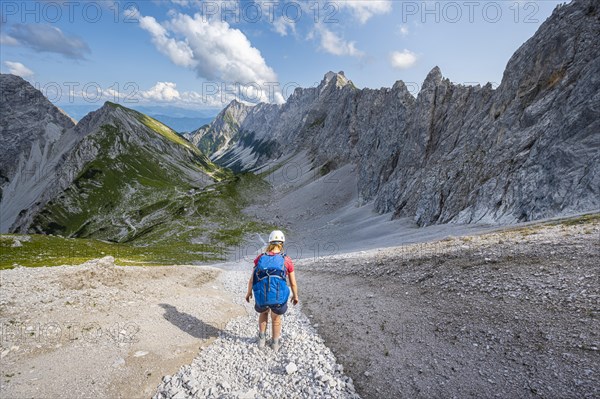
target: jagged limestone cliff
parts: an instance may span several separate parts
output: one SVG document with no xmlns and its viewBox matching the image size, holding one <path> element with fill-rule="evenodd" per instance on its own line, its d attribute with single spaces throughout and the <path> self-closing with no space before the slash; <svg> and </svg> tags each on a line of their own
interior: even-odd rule
<svg viewBox="0 0 600 399">
<path fill-rule="evenodd" d="M 430 72 L 415 99 L 400 80 L 389 89 L 358 89 L 341 73 L 327 73 L 318 88 L 296 89 L 284 105 L 260 104 L 252 107 L 233 102 L 212 123 L 189 136 L 196 143 L 220 143 L 201 146 L 219 164 L 242 170 L 253 170 L 284 155 L 306 148 L 311 153 L 314 167 L 334 168 L 349 162 L 357 164 L 359 203 L 373 202 L 379 212 L 393 212 L 394 216 L 412 216 L 419 225 L 454 222 L 510 223 L 595 210 L 600 207 L 600 79 L 600 10 L 596 1 L 576 0 L 567 5 L 559 6 L 533 37 L 519 48 L 508 63 L 499 88 L 457 85 L 444 78 L 437 66 Z"/>
</svg>

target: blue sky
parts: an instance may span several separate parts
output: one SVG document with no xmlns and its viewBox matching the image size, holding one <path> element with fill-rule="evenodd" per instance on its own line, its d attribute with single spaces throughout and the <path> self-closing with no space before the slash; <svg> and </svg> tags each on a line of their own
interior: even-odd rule
<svg viewBox="0 0 600 399">
<path fill-rule="evenodd" d="M 255 2 L 247 0 L 205 1 L 179 0 L 123 1 L 48 1 L 5 1 L 1 3 L 0 54 L 2 72 L 19 74 L 38 86 L 57 104 L 82 104 L 99 107 L 106 99 L 131 105 L 172 106 L 196 110 L 217 109 L 241 94 L 244 100 L 281 102 L 298 86 L 306 87 L 316 85 L 328 70 L 341 71 L 359 87 L 391 87 L 396 80 L 404 80 L 415 95 L 428 72 L 437 64 L 445 76 L 456 83 L 500 83 L 506 63 L 515 50 L 528 39 L 551 13 L 559 1 L 399 1 L 377 0 L 347 1 L 271 1 Z"/>
</svg>

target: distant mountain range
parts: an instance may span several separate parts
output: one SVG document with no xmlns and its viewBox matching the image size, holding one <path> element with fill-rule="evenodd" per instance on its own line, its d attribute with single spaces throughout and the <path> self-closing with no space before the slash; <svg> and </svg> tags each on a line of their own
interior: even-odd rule
<svg viewBox="0 0 600 399">
<path fill-rule="evenodd" d="M 133 104 L 129 107 L 143 113 L 163 123 L 179 133 L 190 132 L 195 130 L 199 127 L 211 122 L 219 111 L 210 109 L 206 110 L 191 110 L 179 107 L 165 106 L 137 106 Z M 85 115 L 98 109 L 100 105 L 96 104 L 83 105 L 79 104 L 66 104 L 58 106 L 76 121 L 81 120 Z"/>
<path fill-rule="evenodd" d="M 190 132 L 196 130 L 198 126 L 208 125 L 215 117 L 204 118 L 182 117 L 174 117 L 166 115 L 156 114 L 147 114 L 157 120 L 170 127 L 174 130 L 180 133 L 185 133 Z"/>
</svg>

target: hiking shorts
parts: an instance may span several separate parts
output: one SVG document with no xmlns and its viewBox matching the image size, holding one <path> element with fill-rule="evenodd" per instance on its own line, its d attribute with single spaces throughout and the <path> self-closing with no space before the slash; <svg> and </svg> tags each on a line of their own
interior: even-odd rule
<svg viewBox="0 0 600 399">
<path fill-rule="evenodd" d="M 284 303 L 279 305 L 269 305 L 271 306 L 260 307 L 256 304 L 255 303 L 255 308 L 256 312 L 261 313 L 266 312 L 269 308 L 274 313 L 278 315 L 282 315 L 286 312 L 288 307 L 287 302 Z"/>
</svg>

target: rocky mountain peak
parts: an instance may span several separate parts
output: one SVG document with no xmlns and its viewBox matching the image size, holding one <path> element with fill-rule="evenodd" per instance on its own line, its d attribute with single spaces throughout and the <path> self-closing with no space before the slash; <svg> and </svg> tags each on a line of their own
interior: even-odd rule
<svg viewBox="0 0 600 399">
<path fill-rule="evenodd" d="M 56 117 L 64 121 L 68 120 L 67 124 L 76 124 L 76 121 L 71 118 L 67 113 L 53 104 L 38 90 L 33 87 L 30 83 L 19 76 L 8 74 L 0 74 L 0 102 L 5 110 L 17 106 L 29 104 L 30 111 L 38 108 L 46 110 L 50 109 L 55 113 L 61 114 Z"/>
<path fill-rule="evenodd" d="M 392 87 L 392 90 L 396 91 L 399 90 L 403 90 L 407 89 L 406 84 L 401 80 L 397 80 Z"/>
<path fill-rule="evenodd" d="M 341 88 L 347 85 L 353 83 L 348 79 L 347 79 L 343 71 L 337 73 L 330 71 L 325 74 L 318 88 L 323 91 L 325 87 L 329 87 L 331 85 L 335 85 L 336 88 Z"/>
<path fill-rule="evenodd" d="M 45 97 L 28 82 L 21 77 L 11 74 L 4 74 L 0 73 L 0 84 L 2 88 L 2 100 L 6 101 L 9 94 L 14 94 L 18 90 L 23 92 L 22 96 L 28 95 L 32 97 L 41 98 L 48 101 Z"/>
<path fill-rule="evenodd" d="M 575 0 L 568 4 L 557 6 L 550 17 L 542 23 L 536 34 L 524 43 L 513 55 L 508 62 L 500 87 L 503 93 L 502 108 L 515 99 L 521 103 L 521 107 L 527 107 L 546 90 L 572 82 L 576 79 L 581 79 L 579 72 L 573 73 L 580 70 L 586 72 L 590 68 L 597 66 L 600 55 L 600 45 L 598 39 L 600 35 L 600 6 L 597 0 Z"/>
<path fill-rule="evenodd" d="M 66 130 L 74 126 L 75 122 L 65 113 L 53 104 L 28 82 L 20 77 L 10 74 L 0 74 L 0 106 L 2 113 L 0 120 L 0 186 L 5 178 L 10 180 L 16 169 L 20 153 L 28 152 L 34 142 L 39 142 L 37 148 L 43 148 L 46 144 L 57 142 Z"/>
<path fill-rule="evenodd" d="M 252 105 L 248 105 L 239 101 L 234 99 L 225 107 L 221 113 L 224 115 L 227 114 L 234 120 L 238 122 L 242 122 L 241 121 L 247 113 L 250 108 L 252 108 Z"/>
<path fill-rule="evenodd" d="M 443 78 L 441 70 L 438 66 L 435 66 L 428 74 L 425 79 L 423 84 L 423 88 L 436 86 L 440 84 Z"/>
<path fill-rule="evenodd" d="M 20 213 L 35 206 L 35 202 L 47 189 L 47 180 L 44 176 L 54 176 L 55 169 L 62 161 L 62 156 L 76 141 L 71 132 L 76 123 L 46 98 L 28 82 L 18 76 L 7 74 L 0 74 L 0 107 L 2 114 L 0 121 L 0 216 L 0 232 L 7 232 Z"/>
<path fill-rule="evenodd" d="M 127 113 L 123 110 L 127 109 L 117 104 L 107 101 L 103 106 L 96 110 L 89 113 L 83 118 L 79 122 L 76 129 L 78 131 L 88 133 L 95 130 L 105 124 L 112 124 L 115 118 L 120 119 L 127 118 Z"/>
</svg>

